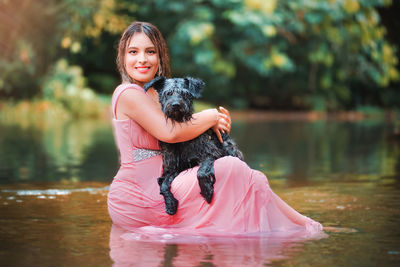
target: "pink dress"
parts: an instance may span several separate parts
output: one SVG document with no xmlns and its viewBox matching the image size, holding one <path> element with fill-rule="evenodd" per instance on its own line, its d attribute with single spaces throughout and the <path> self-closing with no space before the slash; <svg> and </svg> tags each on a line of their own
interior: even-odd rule
<svg viewBox="0 0 400 267">
<path fill-rule="evenodd" d="M 311 233 L 322 231 L 322 224 L 302 215 L 289 206 L 272 191 L 265 175 L 259 171 L 251 169 L 246 163 L 234 157 L 223 157 L 214 162 L 216 180 L 212 202 L 208 204 L 200 194 L 200 190 L 197 180 L 197 167 L 181 172 L 174 180 L 171 187 L 171 191 L 179 202 L 177 213 L 172 216 L 165 213 L 165 205 L 156 179 L 162 175 L 162 156 L 156 153 L 152 157 L 142 158 L 139 152 L 145 150 L 160 150 L 159 142 L 134 121 L 129 119 L 123 120 L 116 119 L 116 104 L 122 92 L 126 90 L 138 90 L 146 94 L 140 86 L 132 84 L 124 84 L 117 87 L 114 92 L 112 100 L 114 135 L 120 154 L 120 168 L 110 187 L 108 197 L 108 210 L 113 223 L 128 230 L 141 229 L 170 229 L 186 233 L 201 233 L 209 235 L 231 235 L 281 231 L 304 230 Z"/>
</svg>

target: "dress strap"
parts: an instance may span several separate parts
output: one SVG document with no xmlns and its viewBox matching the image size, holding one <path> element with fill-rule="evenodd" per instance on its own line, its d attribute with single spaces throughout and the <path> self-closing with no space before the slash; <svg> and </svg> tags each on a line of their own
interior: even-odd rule
<svg viewBox="0 0 400 267">
<path fill-rule="evenodd" d="M 144 89 L 138 85 L 136 84 L 129 83 L 125 84 L 122 84 L 117 87 L 114 91 L 112 98 L 112 110 L 113 118 L 115 119 L 117 118 L 116 113 L 116 105 L 120 96 L 125 90 L 130 89 L 135 89 L 143 92 L 144 94 Z"/>
</svg>

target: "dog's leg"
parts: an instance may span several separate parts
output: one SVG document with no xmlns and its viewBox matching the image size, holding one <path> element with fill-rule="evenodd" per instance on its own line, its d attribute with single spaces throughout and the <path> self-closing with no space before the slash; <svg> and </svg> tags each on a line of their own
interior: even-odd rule
<svg viewBox="0 0 400 267">
<path fill-rule="evenodd" d="M 201 190 L 200 194 L 204 197 L 207 202 L 210 203 L 212 199 L 214 190 L 213 191 L 213 186 L 215 182 L 214 163 L 214 158 L 207 158 L 207 159 L 200 163 L 200 166 L 197 173 L 198 182 Z"/>
<path fill-rule="evenodd" d="M 177 175 L 177 174 L 173 173 L 173 174 L 166 175 L 157 179 L 160 184 L 160 194 L 163 195 L 165 203 L 165 209 L 168 214 L 173 215 L 177 212 L 178 204 L 179 203 L 177 199 L 175 199 L 170 189 L 172 182 Z"/>
<path fill-rule="evenodd" d="M 178 200 L 174 198 L 172 192 L 170 191 L 172 182 L 179 173 L 176 167 L 179 163 L 179 158 L 174 155 L 173 150 L 170 149 L 170 145 L 165 143 L 161 143 L 161 147 L 163 151 L 163 173 L 161 177 L 157 180 L 160 187 L 160 194 L 163 195 L 165 203 L 165 209 L 168 214 L 172 215 L 177 212 L 178 204 Z"/>
</svg>

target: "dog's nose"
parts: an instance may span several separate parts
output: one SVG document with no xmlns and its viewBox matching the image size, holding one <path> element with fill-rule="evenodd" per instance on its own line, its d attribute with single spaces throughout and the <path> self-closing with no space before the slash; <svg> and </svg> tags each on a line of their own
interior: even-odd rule
<svg viewBox="0 0 400 267">
<path fill-rule="evenodd" d="M 174 109 L 178 109 L 180 106 L 179 102 L 176 102 L 172 104 L 172 106 Z"/>
</svg>

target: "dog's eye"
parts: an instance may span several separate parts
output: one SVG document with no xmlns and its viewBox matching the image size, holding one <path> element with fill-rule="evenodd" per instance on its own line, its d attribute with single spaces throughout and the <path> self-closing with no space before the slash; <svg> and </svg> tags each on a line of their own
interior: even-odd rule
<svg viewBox="0 0 400 267">
<path fill-rule="evenodd" d="M 166 93 L 167 96 L 172 96 L 173 94 L 173 92 L 171 91 L 169 91 L 167 92 Z"/>
</svg>

